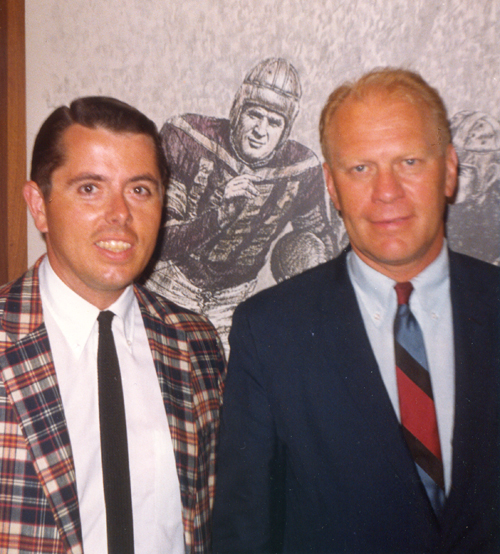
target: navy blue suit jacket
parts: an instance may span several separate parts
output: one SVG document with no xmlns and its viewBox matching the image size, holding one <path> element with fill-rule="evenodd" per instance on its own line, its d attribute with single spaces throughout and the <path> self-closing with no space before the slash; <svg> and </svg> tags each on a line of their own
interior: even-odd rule
<svg viewBox="0 0 500 554">
<path fill-rule="evenodd" d="M 499 529 L 499 402 L 500 358 L 499 353 L 500 269 L 450 251 L 450 265 L 456 369 L 456 406 L 453 441 L 452 488 L 439 521 L 433 512 L 411 458 L 371 348 L 347 269 L 345 255 L 254 296 L 235 311 L 231 336 L 231 352 L 225 392 L 214 516 L 214 552 L 275 552 L 348 553 L 497 552 Z"/>
</svg>

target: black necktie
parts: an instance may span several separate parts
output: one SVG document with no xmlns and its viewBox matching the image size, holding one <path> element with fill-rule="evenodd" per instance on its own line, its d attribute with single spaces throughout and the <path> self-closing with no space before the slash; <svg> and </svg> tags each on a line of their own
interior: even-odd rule
<svg viewBox="0 0 500 554">
<path fill-rule="evenodd" d="M 402 429 L 419 474 L 435 512 L 439 514 L 444 502 L 444 474 L 436 415 L 429 370 L 422 331 L 411 311 L 408 303 L 413 287 L 410 282 L 397 283 L 395 287 L 398 299 L 398 308 L 394 325 L 396 368 Z"/>
<path fill-rule="evenodd" d="M 134 550 L 132 508 L 125 412 L 120 371 L 111 325 L 114 314 L 109 311 L 102 311 L 99 315 L 98 378 L 99 411 L 102 465 L 106 513 L 108 548 L 108 554 L 132 554 Z"/>
</svg>

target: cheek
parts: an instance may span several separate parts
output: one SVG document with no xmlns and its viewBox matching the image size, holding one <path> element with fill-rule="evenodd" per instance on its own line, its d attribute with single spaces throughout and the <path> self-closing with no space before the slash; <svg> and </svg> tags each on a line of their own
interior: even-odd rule
<svg viewBox="0 0 500 554">
<path fill-rule="evenodd" d="M 70 223 L 75 220 L 73 211 L 70 211 L 58 209 L 58 206 L 51 203 L 47 211 L 46 227 L 48 235 L 56 239 L 68 235 L 72 235 L 73 225 Z"/>
<path fill-rule="evenodd" d="M 244 137 L 245 136 L 251 131 L 252 127 L 252 126 L 251 122 L 247 121 L 242 121 L 236 131 L 236 135 L 240 137 Z"/>
<path fill-rule="evenodd" d="M 371 207 L 370 198 L 371 193 L 365 187 L 358 187 L 353 184 L 349 184 L 343 188 L 338 193 L 338 202 L 340 205 L 342 212 L 353 217 L 361 217 L 363 213 Z"/>
<path fill-rule="evenodd" d="M 141 234 L 151 242 L 156 242 L 157 237 L 161 222 L 162 210 L 161 205 L 152 209 L 144 210 L 137 214 L 136 213 L 135 219 L 137 223 L 137 228 Z"/>
</svg>

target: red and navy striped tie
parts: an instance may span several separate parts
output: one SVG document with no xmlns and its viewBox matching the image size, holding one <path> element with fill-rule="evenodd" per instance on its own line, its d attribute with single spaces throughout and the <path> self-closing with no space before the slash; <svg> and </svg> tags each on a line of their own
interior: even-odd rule
<svg viewBox="0 0 500 554">
<path fill-rule="evenodd" d="M 444 474 L 437 422 L 429 369 L 422 332 L 408 305 L 409 298 L 414 286 L 409 281 L 395 284 L 398 301 L 398 308 L 394 324 L 396 370 L 402 430 L 420 476 L 435 512 L 439 514 L 444 502 Z"/>
</svg>

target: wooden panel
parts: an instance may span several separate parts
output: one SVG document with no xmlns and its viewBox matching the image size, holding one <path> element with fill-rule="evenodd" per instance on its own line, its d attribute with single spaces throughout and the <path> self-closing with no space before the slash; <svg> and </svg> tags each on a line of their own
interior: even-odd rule
<svg viewBox="0 0 500 554">
<path fill-rule="evenodd" d="M 0 284 L 10 281 L 25 271 L 27 262 L 27 231 L 26 208 L 22 195 L 22 187 L 26 178 L 26 94 L 25 71 L 25 33 L 24 0 L 0 0 Z"/>
</svg>

